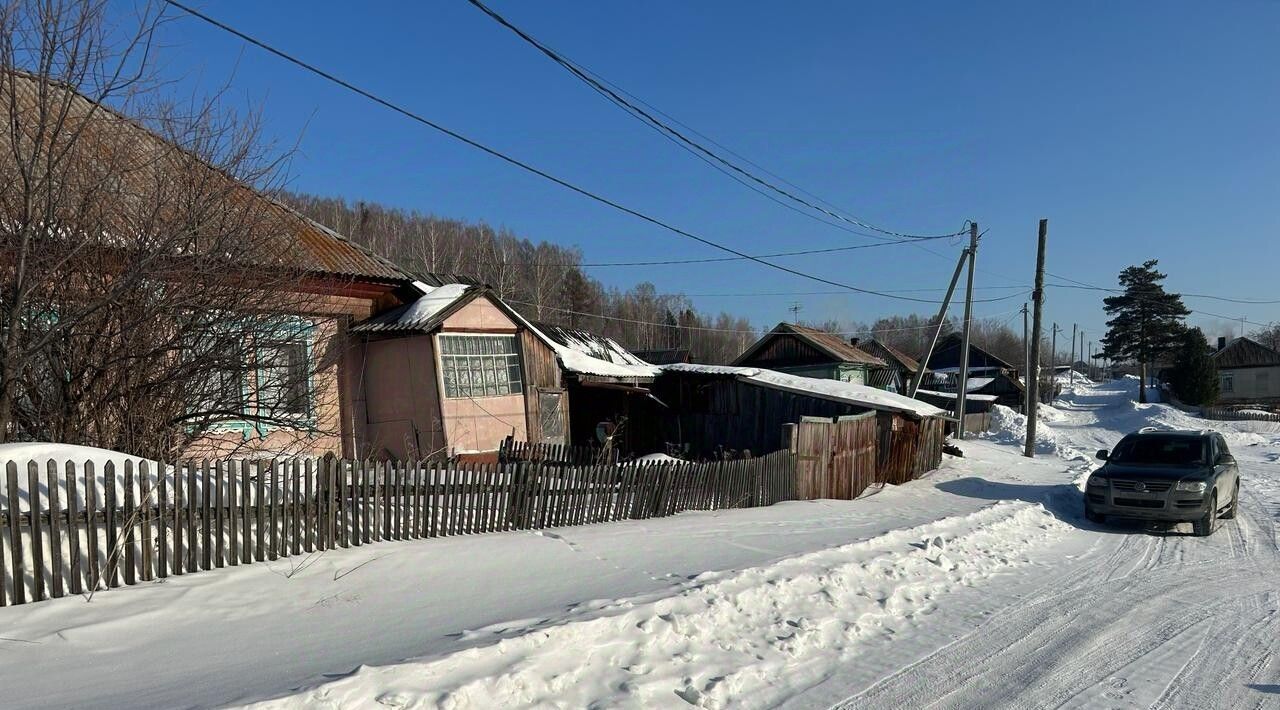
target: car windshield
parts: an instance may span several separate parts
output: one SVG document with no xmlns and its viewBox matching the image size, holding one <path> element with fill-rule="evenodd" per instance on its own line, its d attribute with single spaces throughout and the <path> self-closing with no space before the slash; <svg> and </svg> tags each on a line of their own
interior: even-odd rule
<svg viewBox="0 0 1280 710">
<path fill-rule="evenodd" d="M 1159 436 L 1146 435 L 1123 439 L 1109 458 L 1113 463 L 1184 466 L 1198 465 L 1204 462 L 1204 442 L 1199 438 L 1180 436 Z"/>
</svg>

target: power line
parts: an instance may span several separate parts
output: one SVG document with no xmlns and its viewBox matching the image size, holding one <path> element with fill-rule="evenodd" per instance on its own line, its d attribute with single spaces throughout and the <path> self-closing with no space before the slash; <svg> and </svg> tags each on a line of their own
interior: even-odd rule
<svg viewBox="0 0 1280 710">
<path fill-rule="evenodd" d="M 1046 272 L 1046 274 L 1071 283 L 1067 284 L 1045 284 L 1049 287 L 1114 293 L 1125 293 L 1124 289 L 1102 287 Z M 1215 313 L 1197 309 L 1187 309 L 1189 313 L 1244 323 L 1260 327 L 1268 327 L 1268 324 L 1260 323 L 1237 317 Z M 1195 294 L 1174 294 L 1181 296 L 1190 296 L 1204 298 L 1215 298 L 1217 297 Z M 1138 299 L 1147 301 L 1151 299 Z M 1219 297 L 1226 301 L 1225 297 Z"/>
<path fill-rule="evenodd" d="M 919 241 L 950 238 L 962 235 L 966 229 L 944 235 L 915 235 L 883 229 L 859 219 L 822 206 L 781 187 L 728 159 L 665 122 L 623 96 L 623 92 L 614 90 L 614 85 L 539 41 L 478 0 L 467 1 L 499 24 L 505 27 L 620 108 L 686 148 L 710 159 L 739 175 L 787 199 L 835 219 L 897 239 Z"/>
<path fill-rule="evenodd" d="M 1267 300 L 1263 299 L 1244 299 L 1206 294 L 1190 293 L 1177 293 L 1184 298 L 1198 298 L 1247 305 L 1271 305 L 1280 304 L 1280 299 Z M 1121 289 L 1100 287 L 1054 274 L 1047 274 L 1082 288 L 1102 291 L 1123 292 Z"/>
<path fill-rule="evenodd" d="M 681 296 L 690 298 L 701 297 L 774 297 L 812 296 L 829 295 L 847 295 L 846 291 L 826 290 L 824 291 L 797 291 L 705 293 L 692 293 L 676 292 L 660 294 L 670 296 Z M 991 300 L 1003 300 L 1027 295 L 1032 291 L 1023 286 L 991 286 L 987 287 L 975 287 L 975 290 L 1006 290 L 1015 288 L 1023 290 L 1017 293 Z M 945 288 L 920 288 L 918 289 L 906 289 L 886 290 L 887 293 L 915 293 L 945 291 Z"/>
<path fill-rule="evenodd" d="M 753 256 L 680 228 L 593 192 L 486 145 L 338 77 L 175 0 L 162 0 L 167 4 L 177 8 L 215 27 L 231 34 L 267 52 L 384 107 L 516 167 L 543 178 L 592 200 L 681 236 L 725 252 L 795 276 L 855 292 L 898 300 L 930 303 L 934 301 L 884 293 L 862 288 L 813 275 Z"/>
<path fill-rule="evenodd" d="M 707 293 L 682 293 L 678 292 L 657 294 L 663 296 L 694 298 L 709 298 L 722 297 L 726 298 L 741 297 L 785 297 L 831 295 L 847 295 L 846 291 L 799 291 L 795 292 L 749 292 Z M 987 303 L 1003 301 L 1028 295 L 1032 292 L 1029 289 L 1003 296 L 981 299 L 974 299 L 973 303 Z M 904 289 L 893 291 L 886 291 L 886 293 L 904 293 L 942 290 L 946 289 Z M 1009 287 L 990 287 L 989 288 L 1001 289 Z"/>
<path fill-rule="evenodd" d="M 707 326 L 693 326 L 625 318 L 561 308 L 507 298 L 502 298 L 507 303 L 543 309 L 559 313 L 570 314 L 611 321 L 667 328 L 675 328 L 694 331 L 731 333 L 740 334 L 748 333 L 752 334 L 763 333 L 764 329 L 751 329 L 719 328 Z M 832 332 L 831 335 L 859 335 L 937 329 L 937 323 L 913 327 L 879 329 L 866 329 L 851 331 Z M 1011 313 L 1019 313 L 1021 308 L 1010 311 L 1005 311 L 984 315 L 975 315 L 972 320 L 976 322 L 980 320 L 994 318 Z"/>
</svg>

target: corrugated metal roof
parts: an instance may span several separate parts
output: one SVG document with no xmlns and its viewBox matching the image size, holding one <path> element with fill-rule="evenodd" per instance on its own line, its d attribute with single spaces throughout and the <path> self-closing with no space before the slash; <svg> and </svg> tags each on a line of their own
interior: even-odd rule
<svg viewBox="0 0 1280 710">
<path fill-rule="evenodd" d="M 1238 337 L 1233 340 L 1222 349 L 1213 354 L 1213 358 L 1219 369 L 1275 366 L 1280 366 L 1280 353 L 1246 337 Z"/>
<path fill-rule="evenodd" d="M 873 338 L 865 342 L 858 342 L 856 346 L 883 359 L 896 360 L 904 369 L 913 374 L 918 372 L 919 364 L 917 360 L 888 345 L 877 339 Z"/>
<path fill-rule="evenodd" d="M 430 332 L 443 323 L 446 318 L 464 304 L 486 293 L 486 289 L 465 284 L 451 283 L 434 286 L 416 280 L 413 285 L 421 294 L 418 298 L 403 305 L 392 309 L 352 326 L 351 332 L 358 333 Z"/>
<path fill-rule="evenodd" d="M 535 321 L 536 328 L 549 339 L 563 347 L 590 357 L 619 365 L 651 366 L 651 363 L 646 362 L 629 351 L 613 339 L 583 330 L 566 328 Z"/>
<path fill-rule="evenodd" d="M 147 185 L 168 173 L 179 174 L 202 169 L 208 171 L 200 180 L 210 180 L 200 188 L 216 195 L 220 189 L 227 204 L 241 210 L 247 205 L 262 208 L 255 216 L 261 220 L 263 234 L 274 234 L 280 241 L 267 246 L 259 245 L 257 257 L 247 251 L 243 256 L 250 263 L 296 269 L 310 273 L 386 282 L 408 282 L 412 277 L 390 261 L 353 242 L 346 237 L 302 215 L 273 198 L 219 170 L 137 122 L 74 91 L 71 87 L 20 71 L 0 70 L 13 79 L 13 92 L 5 92 L 5 103 L 14 105 L 19 115 L 19 129 L 39 124 L 37 120 L 22 121 L 22 114 L 35 115 L 42 105 L 41 92 L 66 110 L 65 123 L 79 132 L 77 145 L 84 149 L 69 152 L 70 159 L 83 161 L 87 170 L 97 164 L 118 164 L 129 168 L 118 172 L 121 178 L 138 181 L 137 195 L 148 195 Z M 9 131 L 0 132 L 0 138 L 7 146 L 14 136 Z M 133 226 L 126 223 L 118 228 L 125 235 Z M 35 140 L 29 130 L 22 138 Z M 218 181 L 219 188 L 208 187 Z"/>
</svg>

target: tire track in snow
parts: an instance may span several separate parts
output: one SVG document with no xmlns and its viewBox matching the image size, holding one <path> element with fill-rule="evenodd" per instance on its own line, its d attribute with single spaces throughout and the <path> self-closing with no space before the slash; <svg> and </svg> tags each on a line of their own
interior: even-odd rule
<svg viewBox="0 0 1280 710">
<path fill-rule="evenodd" d="M 892 707 L 1111 707 L 1155 702 L 1156 707 L 1260 707 L 1270 699 L 1248 686 L 1274 682 L 1275 648 L 1280 647 L 1277 581 L 1280 558 L 1270 496 L 1259 495 L 1247 476 L 1236 521 L 1224 521 L 1218 535 L 1207 540 L 1180 535 L 1129 534 L 1072 561 L 1072 572 L 1042 580 L 1038 593 L 1011 604 L 959 639 L 883 679 L 835 707 L 842 709 Z M 1097 438 L 1089 428 L 1107 429 L 1091 411 L 1083 416 L 1093 420 L 1059 427 Z"/>
<path fill-rule="evenodd" d="M 1010 606 L 958 641 L 879 682 L 837 707 L 842 709 L 884 707 L 1055 707 L 1112 680 L 1112 671 L 1138 662 L 1151 652 L 1209 622 L 1223 628 L 1213 632 L 1222 647 L 1233 635 L 1246 637 L 1240 644 L 1254 644 L 1251 658 L 1270 652 L 1274 619 L 1274 612 L 1265 612 L 1266 619 L 1257 619 L 1262 610 L 1255 599 L 1275 591 L 1280 558 L 1270 547 L 1248 552 L 1238 564 L 1214 565 L 1211 559 L 1193 564 L 1148 565 L 1166 537 L 1149 538 L 1144 546 L 1130 535 L 1113 552 L 1110 559 L 1133 547 L 1143 547 L 1146 553 L 1136 566 L 1141 572 L 1090 581 L 1088 569 L 1074 576 L 1075 582 L 1050 581 L 1058 592 Z M 1232 660 L 1217 653 L 1189 668 L 1185 681 L 1170 680 L 1173 691 L 1224 674 Z M 1247 696 L 1243 685 L 1235 689 Z"/>
</svg>

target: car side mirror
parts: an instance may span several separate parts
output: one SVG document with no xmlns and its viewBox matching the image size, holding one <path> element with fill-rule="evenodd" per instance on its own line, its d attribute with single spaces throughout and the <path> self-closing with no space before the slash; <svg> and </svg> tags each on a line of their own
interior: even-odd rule
<svg viewBox="0 0 1280 710">
<path fill-rule="evenodd" d="M 1109 458 L 1110 453 L 1107 449 L 1102 449 L 1097 451 L 1096 458 L 1100 460 L 1107 461 Z"/>
<path fill-rule="evenodd" d="M 1231 454 L 1223 454 L 1219 455 L 1216 461 L 1216 465 L 1230 465 L 1235 463 L 1235 459 Z"/>
</svg>

